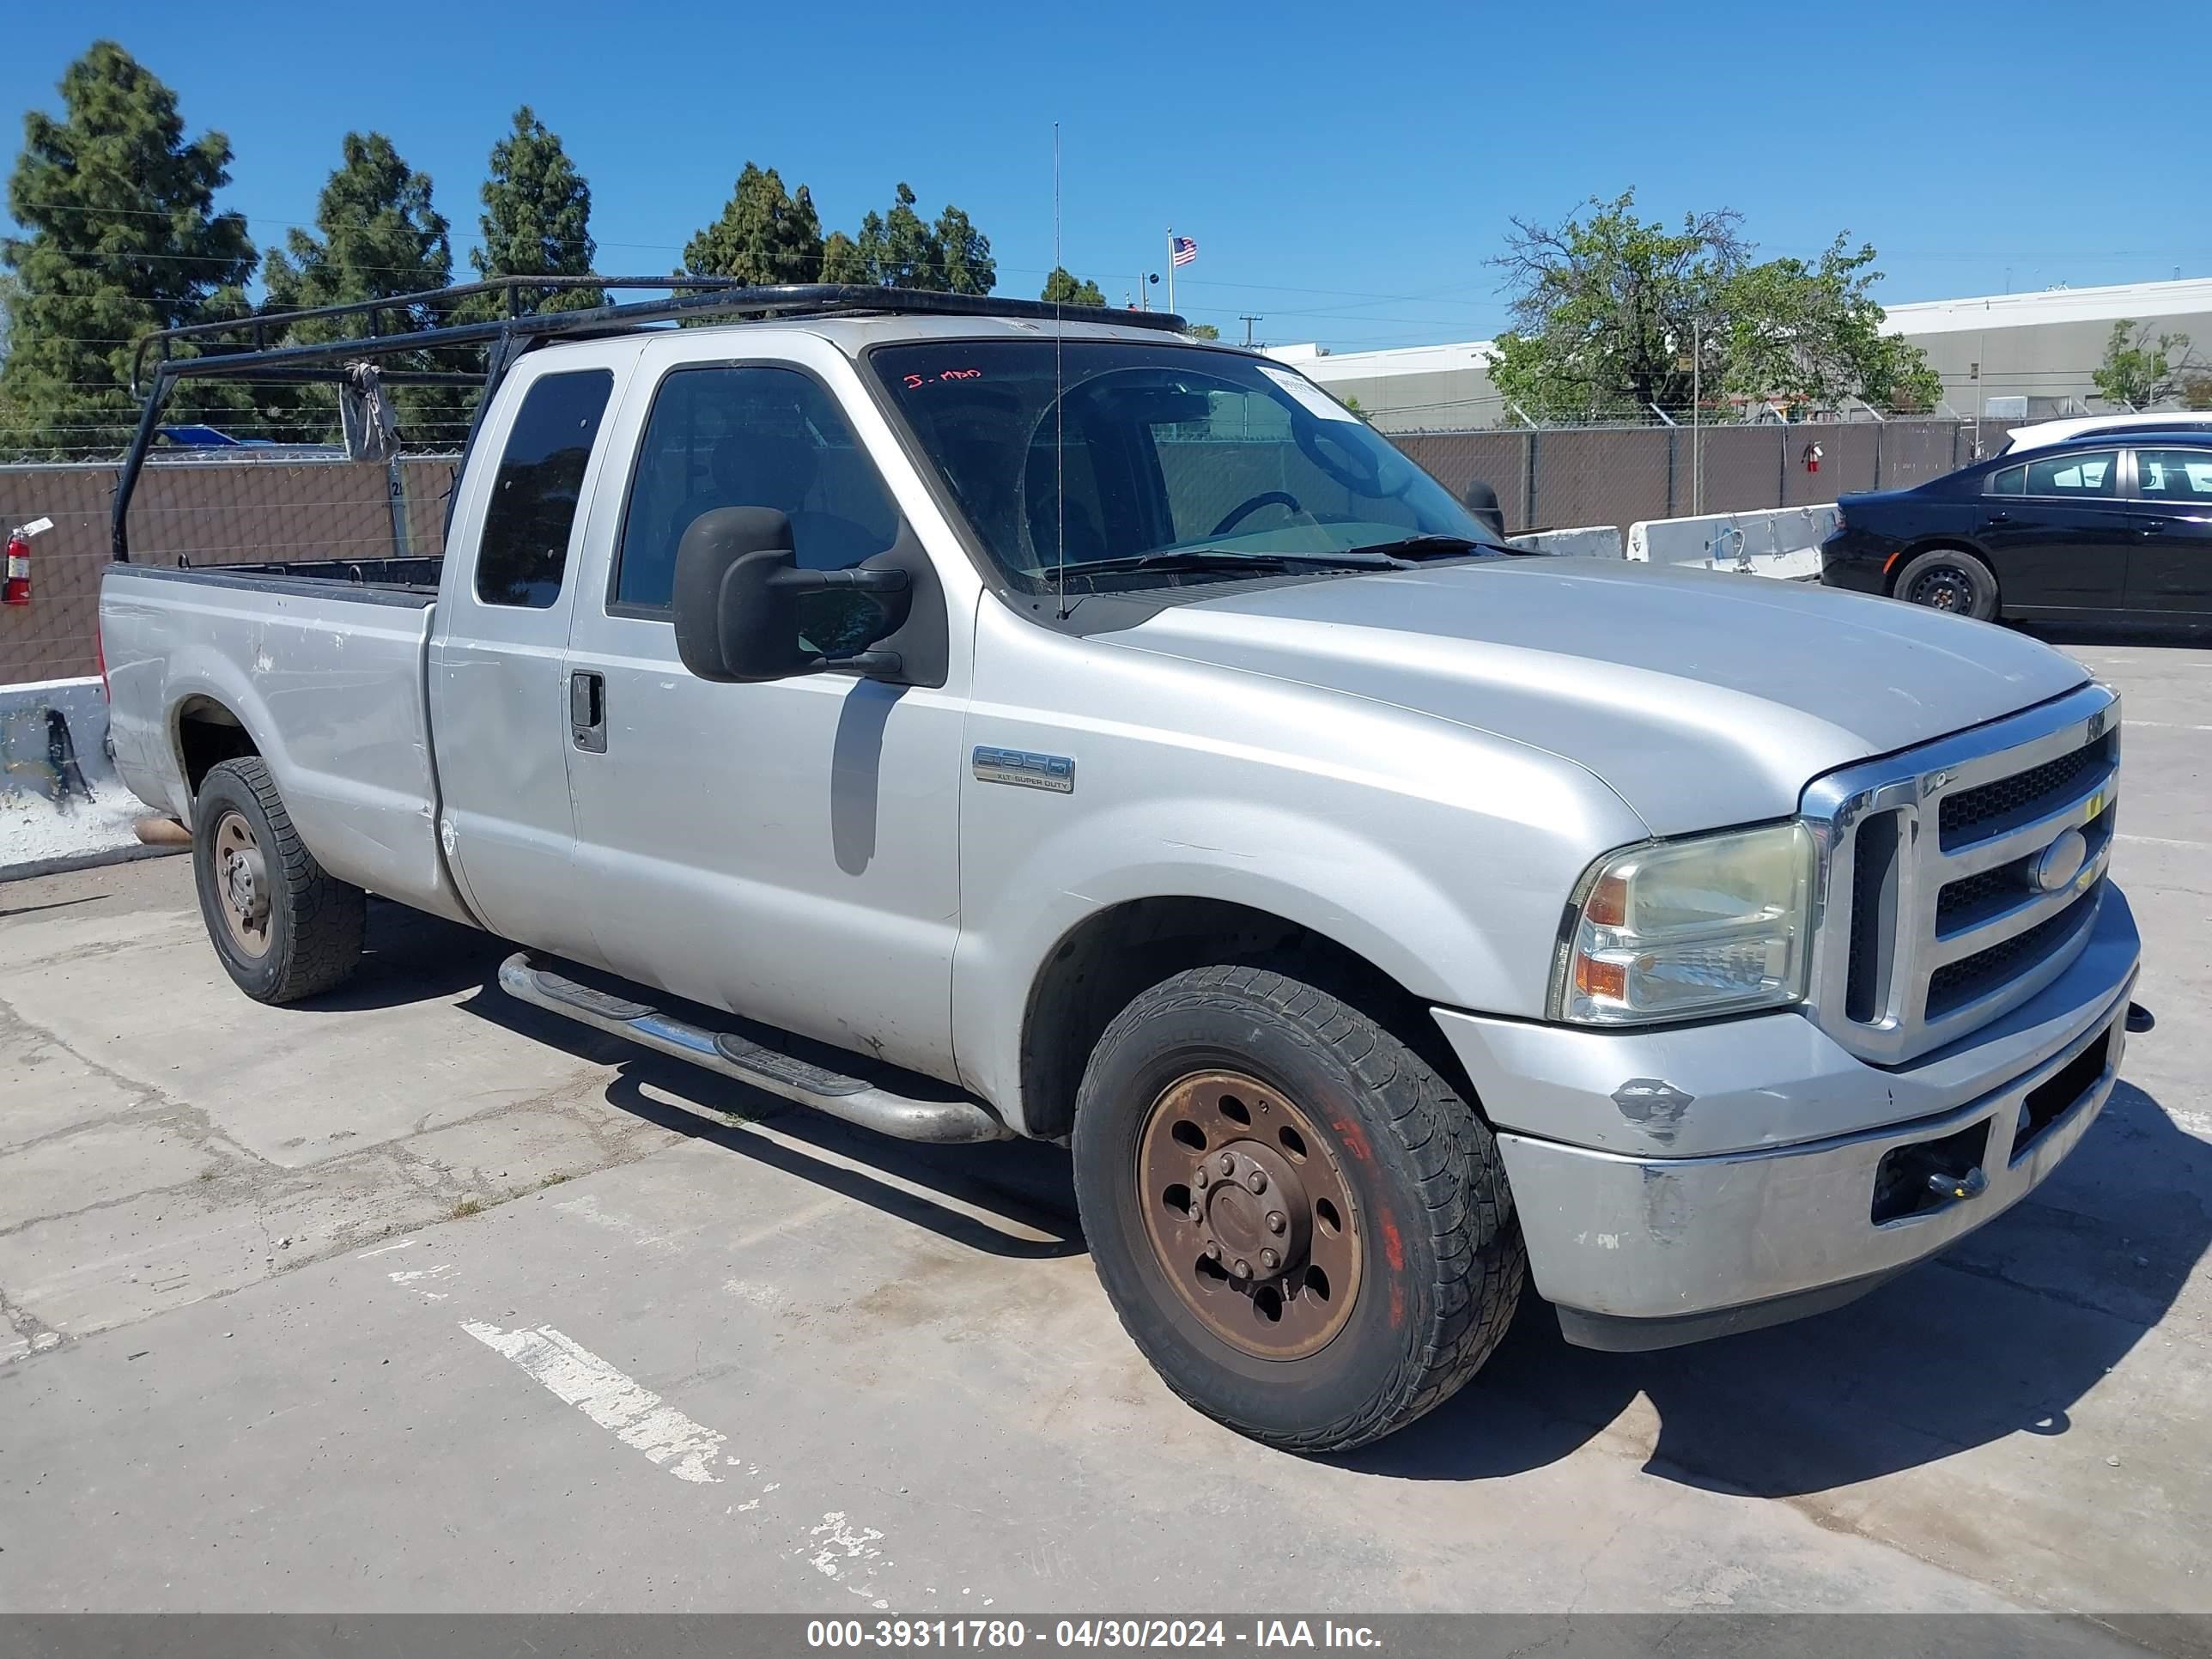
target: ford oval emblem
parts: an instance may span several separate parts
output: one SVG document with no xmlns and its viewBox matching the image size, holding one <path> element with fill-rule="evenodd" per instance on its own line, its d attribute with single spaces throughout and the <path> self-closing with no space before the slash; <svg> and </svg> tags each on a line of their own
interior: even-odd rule
<svg viewBox="0 0 2212 1659">
<path fill-rule="evenodd" d="M 2039 892 L 2049 893 L 2059 891 L 2069 884 L 2080 872 L 2087 859 L 2087 842 L 2079 829 L 2069 829 L 2051 843 L 2035 860 L 2030 871 L 2032 883 Z"/>
</svg>

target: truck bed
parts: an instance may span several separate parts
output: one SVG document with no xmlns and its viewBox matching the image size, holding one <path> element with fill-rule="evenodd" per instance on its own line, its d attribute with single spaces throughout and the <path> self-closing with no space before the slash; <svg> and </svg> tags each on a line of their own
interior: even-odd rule
<svg viewBox="0 0 2212 1659">
<path fill-rule="evenodd" d="M 331 874 L 367 889 L 459 920 L 467 917 L 439 849 L 438 790 L 430 743 L 426 672 L 435 597 L 434 559 L 184 568 L 115 563 L 104 574 L 99 606 L 116 765 L 125 784 L 158 810 L 189 818 L 194 776 L 228 754 L 258 752 L 279 780 L 297 831 Z"/>
</svg>

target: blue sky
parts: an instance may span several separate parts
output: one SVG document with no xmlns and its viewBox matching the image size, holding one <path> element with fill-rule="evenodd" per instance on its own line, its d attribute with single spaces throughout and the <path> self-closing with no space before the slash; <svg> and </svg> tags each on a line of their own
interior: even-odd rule
<svg viewBox="0 0 2212 1659">
<path fill-rule="evenodd" d="M 2212 273 L 2212 219 L 2168 181 L 2202 142 L 2197 100 L 2113 14 L 2041 3 L 1672 0 L 1672 3 L 1305 3 L 1112 7 L 850 0 L 839 6 L 732 4 L 666 9 L 537 0 L 518 6 L 94 3 L 12 8 L 0 68 L 0 112 L 55 107 L 61 70 L 97 34 L 113 36 L 179 89 L 190 130 L 222 129 L 236 151 L 225 204 L 246 211 L 264 248 L 311 216 L 346 129 L 381 129 L 434 180 L 463 264 L 487 149 L 524 101 L 561 135 L 592 184 L 602 270 L 668 270 L 750 158 L 811 187 L 829 227 L 849 228 L 905 179 L 929 211 L 955 201 L 992 237 L 1004 293 L 1034 295 L 1052 261 L 1051 127 L 1060 123 L 1065 260 L 1120 301 L 1144 269 L 1162 269 L 1167 226 L 1198 237 L 1201 258 L 1178 276 L 1177 308 L 1240 339 L 1248 312 L 1266 341 L 1324 340 L 1340 349 L 1489 336 L 1504 323 L 1492 257 L 1512 215 L 1557 219 L 1585 197 L 1635 187 L 1648 210 L 1735 206 L 1764 252 L 1814 254 L 1840 228 L 1880 248 L 1887 301 Z"/>
</svg>

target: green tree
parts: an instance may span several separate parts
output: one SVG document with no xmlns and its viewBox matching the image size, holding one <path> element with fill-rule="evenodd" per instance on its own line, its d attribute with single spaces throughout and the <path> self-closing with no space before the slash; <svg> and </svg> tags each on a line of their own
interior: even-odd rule
<svg viewBox="0 0 2212 1659">
<path fill-rule="evenodd" d="M 995 285 L 996 272 L 988 238 L 975 228 L 964 212 L 948 204 L 933 225 L 916 212 L 917 197 L 908 183 L 897 185 L 893 204 L 885 214 L 868 213 L 861 223 L 855 250 L 869 282 L 887 287 L 977 295 L 988 294 Z"/>
<path fill-rule="evenodd" d="M 2185 391 L 2186 372 L 2193 368 L 2189 336 L 2177 332 L 2151 337 L 2148 328 L 2129 319 L 2114 323 L 2108 339 L 2103 363 L 2092 375 L 2100 395 L 2109 402 L 2140 410 L 2155 404 Z"/>
<path fill-rule="evenodd" d="M 1206 324 L 1186 324 L 1183 332 L 1191 338 L 1206 341 L 1217 341 L 1220 338 L 1218 326 Z"/>
<path fill-rule="evenodd" d="M 871 275 L 866 260 L 854 238 L 841 231 L 830 233 L 825 240 L 819 277 L 822 282 L 828 283 L 863 285 L 871 282 Z"/>
<path fill-rule="evenodd" d="M 586 276 L 592 272 L 596 248 L 589 230 L 592 191 L 555 133 L 550 131 L 526 105 L 515 111 L 512 131 L 493 146 L 481 195 L 483 210 L 480 221 L 483 246 L 470 255 L 479 276 Z M 594 286 L 547 292 L 528 308 L 549 311 L 589 307 L 604 302 L 604 293 Z"/>
<path fill-rule="evenodd" d="M 112 450 L 127 442 L 138 408 L 128 388 L 131 348 L 148 331 L 241 312 L 256 254 L 240 214 L 213 212 L 213 193 L 228 183 L 231 147 L 219 131 L 187 141 L 174 92 L 113 41 L 100 40 L 67 69 L 60 83 L 62 118 L 33 110 L 24 117 L 25 143 L 9 185 L 9 212 L 25 234 L 0 240 L 0 257 L 13 275 L 5 297 L 9 349 L 0 376 L 0 407 L 9 429 L 0 433 L 0 449 L 10 453 L 84 453 Z M 186 381 L 173 404 L 184 418 L 219 417 L 244 402 L 234 388 Z"/>
<path fill-rule="evenodd" d="M 824 264 L 825 246 L 818 215 L 805 185 L 790 194 L 775 168 L 763 170 L 749 160 L 739 173 L 732 196 L 717 220 L 695 234 L 684 246 L 684 269 L 691 275 L 730 276 L 763 286 L 818 281 Z"/>
<path fill-rule="evenodd" d="M 1848 251 L 1846 236 L 1839 234 L 1814 265 L 1787 257 L 1747 266 L 1729 277 L 1719 294 L 1724 357 L 1723 390 L 1757 399 L 1778 395 L 1822 410 L 1838 410 L 1854 398 L 1883 410 L 1916 412 L 1932 408 L 1942 396 L 1941 381 L 1917 346 L 1881 331 L 1885 312 L 1866 292 L 1881 274 L 1870 269 L 1876 254 L 1869 244 Z"/>
<path fill-rule="evenodd" d="M 932 231 L 932 240 L 945 292 L 980 296 L 989 294 L 995 285 L 996 270 L 988 238 L 975 228 L 965 212 L 949 204 L 941 211 Z"/>
<path fill-rule="evenodd" d="M 1883 313 L 1867 292 L 1878 277 L 1870 246 L 1852 252 L 1840 235 L 1814 265 L 1792 258 L 1755 264 L 1735 211 L 1686 215 L 1678 231 L 1638 217 L 1632 191 L 1552 227 L 1516 220 L 1498 265 L 1512 294 L 1512 325 L 1495 341 L 1491 379 L 1504 397 L 1538 420 L 1649 419 L 1653 408 L 1686 411 L 1698 392 L 1711 404 L 1728 393 L 1833 407 L 1853 397 L 1890 410 L 1929 406 L 1941 387 L 1917 348 L 1880 331 Z"/>
<path fill-rule="evenodd" d="M 1079 281 L 1063 266 L 1055 266 L 1047 277 L 1040 298 L 1048 302 L 1103 307 L 1107 303 L 1104 295 L 1094 280 Z"/>
<path fill-rule="evenodd" d="M 331 173 L 319 198 L 314 234 L 297 227 L 289 234 L 286 249 L 270 251 L 263 266 L 268 310 L 283 312 L 442 289 L 452 282 L 448 221 L 434 209 L 429 175 L 410 169 L 385 135 L 349 132 L 342 143 L 342 165 Z M 470 394 L 452 386 L 412 386 L 396 389 L 392 398 L 405 441 L 415 448 L 458 447 L 465 436 Z M 330 435 L 335 395 L 325 386 L 262 388 L 262 404 L 271 427 L 286 435 L 307 441 Z M 378 320 L 383 333 L 434 326 L 453 319 L 449 307 L 428 301 L 385 312 Z M 287 337 L 299 343 L 323 342 L 366 332 L 366 320 L 357 318 L 297 324 Z M 459 371 L 473 366 L 464 356 L 426 354 L 408 366 Z"/>
<path fill-rule="evenodd" d="M 903 181 L 897 187 L 893 205 L 885 215 L 871 211 L 864 217 L 857 240 L 857 250 L 872 283 L 882 286 L 914 289 L 939 289 L 941 285 L 935 274 L 943 262 L 933 243 L 929 225 L 915 212 L 916 196 Z"/>
</svg>

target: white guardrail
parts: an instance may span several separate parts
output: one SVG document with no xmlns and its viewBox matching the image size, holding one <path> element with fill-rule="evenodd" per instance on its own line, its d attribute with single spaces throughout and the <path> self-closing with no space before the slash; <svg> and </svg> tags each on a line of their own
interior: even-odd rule
<svg viewBox="0 0 2212 1659">
<path fill-rule="evenodd" d="M 1816 580 L 1820 574 L 1819 544 L 1836 529 L 1838 520 L 1835 503 L 1798 507 L 1636 522 L 1629 527 L 1626 557 L 1632 561 L 1730 571 L 1785 580 Z"/>
<path fill-rule="evenodd" d="M 0 880 L 176 850 L 173 847 L 143 845 L 135 826 L 149 811 L 118 780 L 107 753 L 107 705 L 102 682 L 94 677 L 0 686 Z"/>
<path fill-rule="evenodd" d="M 1507 538 L 1509 544 L 1523 550 L 1553 556 L 1601 557 L 1618 559 L 1623 556 L 1622 536 L 1618 526 L 1603 526 L 1545 530 Z"/>
</svg>

